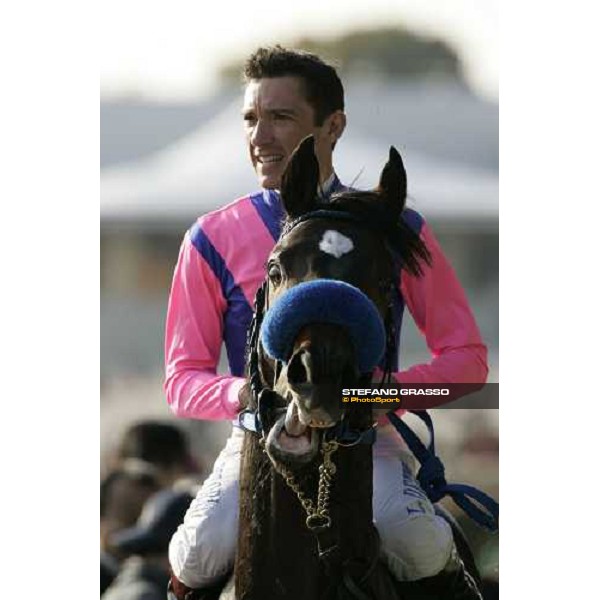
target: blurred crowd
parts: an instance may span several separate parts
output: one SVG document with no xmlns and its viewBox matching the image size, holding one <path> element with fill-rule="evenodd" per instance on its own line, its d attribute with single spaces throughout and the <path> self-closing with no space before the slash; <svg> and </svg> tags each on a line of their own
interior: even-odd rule
<svg viewBox="0 0 600 600">
<path fill-rule="evenodd" d="M 103 600 L 165 600 L 169 577 L 168 546 L 171 537 L 181 522 L 188 507 L 204 477 L 204 469 L 192 455 L 188 438 L 185 432 L 172 423 L 148 420 L 135 423 L 125 431 L 116 449 L 109 458 L 107 468 L 100 485 L 100 593 Z"/>
<path fill-rule="evenodd" d="M 206 476 L 211 465 L 199 463 L 200 457 L 212 458 L 209 452 L 193 452 L 188 431 L 181 425 L 173 421 L 144 420 L 135 422 L 126 429 L 105 462 L 100 487 L 100 592 L 102 600 L 165 600 L 169 576 L 168 547 L 170 539 L 183 519 L 189 505 Z M 459 411 L 445 411 L 445 419 L 437 415 L 440 434 L 462 440 L 446 448 L 447 463 L 455 480 L 464 480 L 466 470 L 478 475 L 468 480 L 480 486 L 486 475 L 490 478 L 484 487 L 487 492 L 497 498 L 498 434 L 494 421 L 491 427 L 484 417 L 491 416 L 486 413 L 469 413 L 460 419 L 460 436 L 453 428 L 451 416 L 459 417 Z M 452 511 L 463 527 L 476 556 L 484 579 L 484 600 L 493 600 L 498 597 L 498 537 L 484 533 L 448 502 L 446 507 Z"/>
</svg>

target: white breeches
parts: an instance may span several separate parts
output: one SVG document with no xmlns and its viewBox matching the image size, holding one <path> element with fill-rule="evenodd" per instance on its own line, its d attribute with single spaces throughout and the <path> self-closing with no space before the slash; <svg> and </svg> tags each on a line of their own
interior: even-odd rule
<svg viewBox="0 0 600 600">
<path fill-rule="evenodd" d="M 379 428 L 374 450 L 373 487 L 373 507 L 374 521 L 381 538 L 383 558 L 399 580 L 411 581 L 437 574 L 446 565 L 454 545 L 450 527 L 445 520 L 435 514 L 433 507 L 414 478 L 414 460 L 403 441 L 390 424 Z M 212 584 L 233 567 L 237 534 L 239 493 L 238 484 L 241 451 L 244 433 L 236 426 L 232 433 L 214 465 L 213 471 L 202 486 L 170 543 L 169 558 L 174 573 L 183 583 L 192 588 L 200 588 Z"/>
</svg>

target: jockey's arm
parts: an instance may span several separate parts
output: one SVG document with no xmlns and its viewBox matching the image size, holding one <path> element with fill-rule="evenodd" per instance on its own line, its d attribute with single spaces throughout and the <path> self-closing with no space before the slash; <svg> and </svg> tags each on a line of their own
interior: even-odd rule
<svg viewBox="0 0 600 600">
<path fill-rule="evenodd" d="M 431 360 L 427 363 L 418 364 L 392 374 L 393 379 L 401 384 L 475 383 L 483 386 L 488 376 L 487 350 L 463 289 L 453 269 L 428 225 L 424 223 L 421 236 L 431 255 L 431 266 L 422 263 L 423 273 L 420 277 L 402 271 L 400 282 L 401 293 L 418 329 L 422 333 L 431 354 Z M 389 411 L 385 409 L 374 409 L 377 416 Z"/>
<path fill-rule="evenodd" d="M 477 383 L 484 384 L 488 376 L 487 351 L 465 293 L 452 267 L 443 252 L 427 223 L 424 223 L 421 236 L 431 254 L 432 260 L 431 266 L 423 265 L 423 273 L 421 277 L 411 275 L 403 271 L 401 275 L 401 291 L 407 306 L 419 330 L 424 336 L 432 358 L 429 363 L 419 364 L 394 374 L 394 378 L 400 383 Z"/>
<path fill-rule="evenodd" d="M 216 375 L 223 337 L 223 317 L 227 304 L 219 281 L 192 243 L 188 231 L 183 240 L 174 274 L 167 311 L 165 342 L 165 364 L 166 376 L 164 386 L 170 408 L 179 417 L 211 420 L 235 418 L 239 408 L 238 393 L 246 381 L 241 377 Z"/>
</svg>

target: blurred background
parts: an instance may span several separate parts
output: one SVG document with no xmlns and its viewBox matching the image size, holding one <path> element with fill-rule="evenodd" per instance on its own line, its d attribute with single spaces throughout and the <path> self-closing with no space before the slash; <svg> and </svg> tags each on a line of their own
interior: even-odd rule
<svg viewBox="0 0 600 600">
<path fill-rule="evenodd" d="M 304 1 L 297 10 L 269 1 L 234 9 L 229 2 L 213 5 L 209 16 L 197 2 L 107 3 L 104 10 L 104 42 L 101 54 L 101 471 L 104 481 L 117 467 L 116 457 L 131 426 L 148 419 L 177 426 L 187 437 L 198 483 L 208 472 L 231 426 L 226 423 L 182 421 L 171 418 L 162 389 L 164 319 L 172 274 L 182 236 L 197 217 L 257 188 L 243 140 L 241 115 L 241 64 L 257 46 L 277 43 L 316 52 L 337 64 L 345 86 L 348 126 L 333 159 L 342 182 L 361 188 L 374 186 L 392 143 L 403 153 L 409 180 L 409 204 L 427 218 L 464 286 L 490 352 L 490 381 L 498 382 L 498 79 L 496 46 L 497 6 L 493 0 L 418 1 L 392 2 L 372 0 L 368 3 Z M 446 463 L 449 478 L 475 484 L 498 499 L 498 411 L 439 410 L 435 412 L 439 450 Z M 497 578 L 497 539 L 468 526 L 484 573 L 491 579 Z M 408 314 L 403 328 L 402 353 L 404 365 L 430 360 L 427 349 Z M 224 359 L 219 369 L 228 370 Z"/>
</svg>

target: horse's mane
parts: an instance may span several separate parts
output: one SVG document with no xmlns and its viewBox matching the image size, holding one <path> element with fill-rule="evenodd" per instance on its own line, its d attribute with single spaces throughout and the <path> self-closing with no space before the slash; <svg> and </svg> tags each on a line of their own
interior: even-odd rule
<svg viewBox="0 0 600 600">
<path fill-rule="evenodd" d="M 320 202 L 317 206 L 316 210 L 338 211 L 350 214 L 357 218 L 356 222 L 365 227 L 382 233 L 388 246 L 395 258 L 399 260 L 402 267 L 406 269 L 412 275 L 419 276 L 423 274 L 422 262 L 431 265 L 431 255 L 425 244 L 420 237 L 406 222 L 395 206 L 386 201 L 379 191 L 360 191 L 350 190 L 333 194 L 327 203 Z"/>
</svg>

